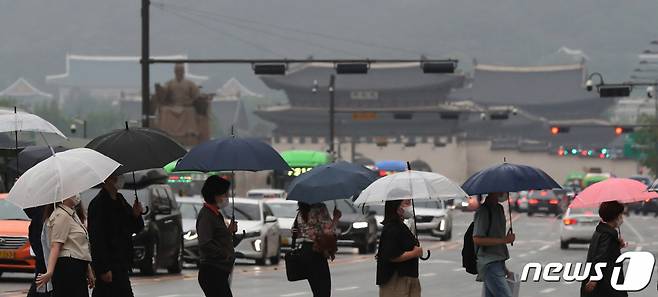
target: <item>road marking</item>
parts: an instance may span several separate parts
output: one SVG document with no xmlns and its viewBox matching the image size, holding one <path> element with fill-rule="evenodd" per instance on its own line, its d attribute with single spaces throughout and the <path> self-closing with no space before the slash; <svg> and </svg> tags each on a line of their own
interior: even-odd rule
<svg viewBox="0 0 658 297">
<path fill-rule="evenodd" d="M 306 292 L 297 292 L 293 293 L 285 294 L 280 295 L 280 297 L 289 297 L 305 295 L 308 293 Z"/>
<path fill-rule="evenodd" d="M 644 238 L 630 222 L 630 220 L 624 222 L 626 223 L 625 225 L 629 227 L 633 233 L 637 236 L 640 242 L 644 242 L 645 241 Z"/>
<path fill-rule="evenodd" d="M 463 271 L 466 269 L 462 267 L 463 268 L 456 268 L 451 271 L 455 272 Z"/>
<path fill-rule="evenodd" d="M 519 257 L 522 258 L 526 257 L 528 255 L 524 253 L 525 254 L 520 254 Z"/>
<path fill-rule="evenodd" d="M 338 288 L 334 290 L 336 291 L 345 291 L 354 290 L 360 288 L 357 286 L 350 286 L 352 287 Z"/>
<path fill-rule="evenodd" d="M 545 245 L 540 248 L 539 247 L 539 251 L 543 251 L 549 249 L 550 247 L 550 245 L 546 244 L 548 245 Z"/>
<path fill-rule="evenodd" d="M 643 247 L 641 246 L 637 246 L 635 249 L 635 251 L 642 251 Z"/>
<path fill-rule="evenodd" d="M 182 295 L 176 294 L 172 294 L 170 295 L 163 295 L 159 297 L 177 297 Z"/>
<path fill-rule="evenodd" d="M 425 273 L 420 275 L 422 276 L 420 277 L 430 277 L 438 275 L 435 273 Z"/>
<path fill-rule="evenodd" d="M 540 291 L 541 294 L 545 294 L 550 293 L 556 290 L 555 288 L 547 288 Z"/>
</svg>

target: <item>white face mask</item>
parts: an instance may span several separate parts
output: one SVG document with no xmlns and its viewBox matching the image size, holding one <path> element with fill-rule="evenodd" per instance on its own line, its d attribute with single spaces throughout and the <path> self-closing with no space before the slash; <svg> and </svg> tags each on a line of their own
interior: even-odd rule
<svg viewBox="0 0 658 297">
<path fill-rule="evenodd" d="M 404 212 L 403 211 L 403 215 L 402 215 L 404 219 L 408 219 L 413 218 L 413 211 L 411 207 L 409 206 L 410 207 L 406 207 L 402 208 Z"/>
<path fill-rule="evenodd" d="M 76 195 L 70 198 L 71 199 L 75 206 L 77 206 L 81 203 L 81 199 L 79 195 Z"/>
<path fill-rule="evenodd" d="M 227 198 L 223 199 L 222 198 L 221 202 L 218 202 L 217 204 L 218 208 L 222 209 L 228 206 L 229 204 L 229 202 Z"/>
</svg>

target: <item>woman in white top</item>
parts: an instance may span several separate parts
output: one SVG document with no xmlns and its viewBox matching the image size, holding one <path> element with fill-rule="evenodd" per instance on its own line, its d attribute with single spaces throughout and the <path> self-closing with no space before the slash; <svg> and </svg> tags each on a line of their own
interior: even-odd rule
<svg viewBox="0 0 658 297">
<path fill-rule="evenodd" d="M 37 285 L 40 287 L 45 285 L 52 279 L 54 297 L 89 297 L 88 288 L 93 288 L 95 281 L 90 265 L 91 257 L 89 246 L 88 232 L 82 220 L 76 212 L 76 208 L 80 202 L 80 197 L 76 195 L 52 206 L 46 211 L 46 215 L 50 214 L 46 222 L 48 236 L 50 243 L 50 252 L 47 261 L 47 273 L 37 276 Z"/>
</svg>

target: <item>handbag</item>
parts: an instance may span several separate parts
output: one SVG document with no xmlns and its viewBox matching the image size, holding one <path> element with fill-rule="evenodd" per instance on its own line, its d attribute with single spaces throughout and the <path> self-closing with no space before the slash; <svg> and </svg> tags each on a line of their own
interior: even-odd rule
<svg viewBox="0 0 658 297">
<path fill-rule="evenodd" d="M 308 278 L 307 266 L 304 259 L 304 253 L 301 248 L 296 246 L 297 232 L 293 232 L 292 237 L 292 250 L 286 252 L 284 257 L 287 279 L 292 282 L 295 281 L 304 280 Z M 296 217 L 293 225 L 293 229 L 297 230 L 299 213 Z"/>
</svg>

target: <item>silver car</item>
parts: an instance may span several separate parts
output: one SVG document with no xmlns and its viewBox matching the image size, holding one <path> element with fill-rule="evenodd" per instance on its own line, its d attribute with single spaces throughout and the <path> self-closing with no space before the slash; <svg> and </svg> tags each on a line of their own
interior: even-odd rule
<svg viewBox="0 0 658 297">
<path fill-rule="evenodd" d="M 560 245 L 561 249 L 568 249 L 570 244 L 577 243 L 589 244 L 596 227 L 600 220 L 598 213 L 598 209 L 594 208 L 569 208 L 563 217 L 560 232 Z"/>
<path fill-rule="evenodd" d="M 420 234 L 429 234 L 442 240 L 450 240 L 452 236 L 452 210 L 446 207 L 445 202 L 441 201 L 424 201 L 420 200 L 414 202 L 417 233 Z M 378 231 L 380 234 L 383 227 L 381 223 L 384 218 L 384 205 L 369 205 L 367 210 L 374 212 L 377 223 Z M 406 220 L 405 223 L 413 229 L 413 220 Z"/>
<path fill-rule="evenodd" d="M 281 249 L 280 240 L 280 229 L 278 220 L 274 215 L 270 207 L 265 204 L 262 200 L 258 200 L 245 198 L 234 198 L 234 211 L 235 219 L 238 224 L 238 238 L 243 238 L 235 248 L 236 253 L 238 258 L 252 259 L 255 260 L 257 265 L 265 265 L 268 261 L 273 265 L 277 265 L 280 260 Z M 231 203 L 228 207 L 221 209 L 225 217 L 228 221 L 233 215 L 233 199 L 230 199 Z"/>
<path fill-rule="evenodd" d="M 296 215 L 297 217 L 298 204 L 296 201 L 292 201 L 283 199 L 271 198 L 273 199 L 264 199 L 265 204 L 269 206 L 274 215 L 277 217 L 280 229 L 281 237 L 281 247 L 283 250 L 287 250 L 291 249 L 292 245 L 292 229 Z"/>
</svg>

